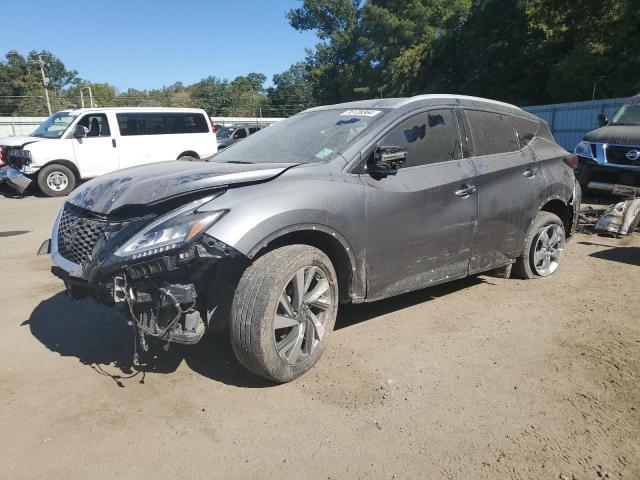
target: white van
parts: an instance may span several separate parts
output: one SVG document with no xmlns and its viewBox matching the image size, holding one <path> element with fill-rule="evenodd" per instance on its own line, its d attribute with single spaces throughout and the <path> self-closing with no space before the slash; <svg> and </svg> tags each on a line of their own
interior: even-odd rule
<svg viewBox="0 0 640 480">
<path fill-rule="evenodd" d="M 57 112 L 36 129 L 31 136 L 11 137 L 0 138 L 0 165 L 8 164 L 0 169 L 0 179 L 4 178 L 17 190 L 21 192 L 34 180 L 47 196 L 63 196 L 72 191 L 78 181 L 95 177 L 118 169 L 161 161 L 175 160 L 184 157 L 204 158 L 217 153 L 217 140 L 209 118 L 203 109 L 154 108 L 83 108 Z"/>
</svg>

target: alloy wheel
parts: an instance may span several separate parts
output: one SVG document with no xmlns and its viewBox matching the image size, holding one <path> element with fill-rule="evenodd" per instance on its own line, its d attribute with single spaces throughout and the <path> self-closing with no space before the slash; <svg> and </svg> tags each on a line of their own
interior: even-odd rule
<svg viewBox="0 0 640 480">
<path fill-rule="evenodd" d="M 336 300 L 326 275 L 322 269 L 316 266 L 307 266 L 298 270 L 289 281 L 281 293 L 277 304 L 273 326 L 273 332 L 278 355 L 286 362 L 293 365 L 300 363 L 310 356 L 320 343 L 325 333 L 325 318 Z"/>
<path fill-rule="evenodd" d="M 533 266 L 537 274 L 544 277 L 552 274 L 559 266 L 565 247 L 565 235 L 564 230 L 560 225 L 554 224 L 546 226 L 541 230 L 536 239 L 533 255 Z"/>
</svg>

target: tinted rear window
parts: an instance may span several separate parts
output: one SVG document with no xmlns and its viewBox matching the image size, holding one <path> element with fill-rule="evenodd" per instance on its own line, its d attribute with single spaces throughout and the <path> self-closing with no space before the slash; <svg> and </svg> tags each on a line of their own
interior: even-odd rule
<svg viewBox="0 0 640 480">
<path fill-rule="evenodd" d="M 471 110 L 467 110 L 466 113 L 472 133 L 476 156 L 489 155 L 517 151 L 521 148 L 518 139 L 516 131 L 510 120 L 508 115 L 489 112 Z"/>
<path fill-rule="evenodd" d="M 179 134 L 190 133 L 208 133 L 209 129 L 206 117 L 202 114 L 194 113 L 144 112 L 142 113 L 120 113 L 116 114 L 121 135 L 125 136 L 142 135 Z"/>
<path fill-rule="evenodd" d="M 512 115 L 510 119 L 518 135 L 519 142 L 522 149 L 535 137 L 538 130 L 538 122 L 521 117 Z"/>
</svg>

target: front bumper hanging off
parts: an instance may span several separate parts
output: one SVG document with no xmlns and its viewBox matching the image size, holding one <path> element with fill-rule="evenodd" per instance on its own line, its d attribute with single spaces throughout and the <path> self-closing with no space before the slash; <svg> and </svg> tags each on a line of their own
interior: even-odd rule
<svg viewBox="0 0 640 480">
<path fill-rule="evenodd" d="M 168 343 L 194 344 L 200 341 L 213 317 L 218 294 L 217 289 L 212 287 L 218 279 L 224 279 L 228 269 L 240 272 L 247 261 L 246 257 L 227 245 L 206 235 L 197 242 L 184 249 L 147 259 L 121 263 L 107 267 L 107 263 L 80 266 L 72 271 L 59 264 L 55 255 L 52 273 L 63 281 L 68 294 L 75 299 L 91 298 L 101 303 L 123 308 L 135 330 L 142 348 L 146 349 L 145 336 L 152 336 Z M 39 249 L 39 253 L 56 253 L 56 242 L 45 241 Z"/>
<path fill-rule="evenodd" d="M 5 182 L 15 189 L 18 193 L 22 194 L 28 187 L 33 181 L 27 177 L 13 167 L 9 166 L 5 166 L 0 169 L 0 183 Z"/>
</svg>

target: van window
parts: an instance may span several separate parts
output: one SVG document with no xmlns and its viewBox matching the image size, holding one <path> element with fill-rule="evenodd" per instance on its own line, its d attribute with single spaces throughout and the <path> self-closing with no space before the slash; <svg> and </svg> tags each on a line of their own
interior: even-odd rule
<svg viewBox="0 0 640 480">
<path fill-rule="evenodd" d="M 378 144 L 386 146 L 398 146 L 407 148 L 408 152 L 405 167 L 415 166 L 454 160 L 462 158 L 460 136 L 454 111 L 450 109 L 430 111 L 416 115 L 402 122 L 391 130 Z"/>
<path fill-rule="evenodd" d="M 470 126 L 474 143 L 475 151 L 475 155 L 479 156 L 511 152 L 519 150 L 520 146 L 515 128 L 509 120 L 508 115 L 474 110 L 465 110 Z"/>
<path fill-rule="evenodd" d="M 121 135 L 125 136 L 138 135 L 183 134 L 190 133 L 209 133 L 209 125 L 205 116 L 197 113 L 163 112 L 143 112 L 141 113 L 120 113 L 116 114 Z"/>
<path fill-rule="evenodd" d="M 519 143 L 521 148 L 523 148 L 531 142 L 536 135 L 538 128 L 538 122 L 514 115 L 510 115 L 510 120 L 518 135 Z"/>
<path fill-rule="evenodd" d="M 254 133 L 255 133 L 260 130 L 260 127 L 249 127 L 249 133 L 250 135 Z"/>
<path fill-rule="evenodd" d="M 142 121 L 142 129 L 144 135 L 157 135 L 170 133 L 167 128 L 165 120 L 166 115 L 162 113 L 141 113 L 140 117 Z"/>
<path fill-rule="evenodd" d="M 209 125 L 205 116 L 197 113 L 164 113 L 167 123 L 168 132 L 176 134 L 185 133 L 205 133 L 209 132 Z"/>
<path fill-rule="evenodd" d="M 239 128 L 235 133 L 233 137 L 235 139 L 247 138 L 247 134 L 246 129 L 242 128 Z"/>
<path fill-rule="evenodd" d="M 106 115 L 101 113 L 97 114 L 92 113 L 84 116 L 80 120 L 77 124 L 87 128 L 88 130 L 86 137 L 110 137 L 110 131 L 109 126 Z"/>
<path fill-rule="evenodd" d="M 142 120 L 141 122 L 140 114 L 136 113 L 117 113 L 116 115 L 121 136 L 125 136 L 142 135 L 143 133 Z"/>
</svg>

